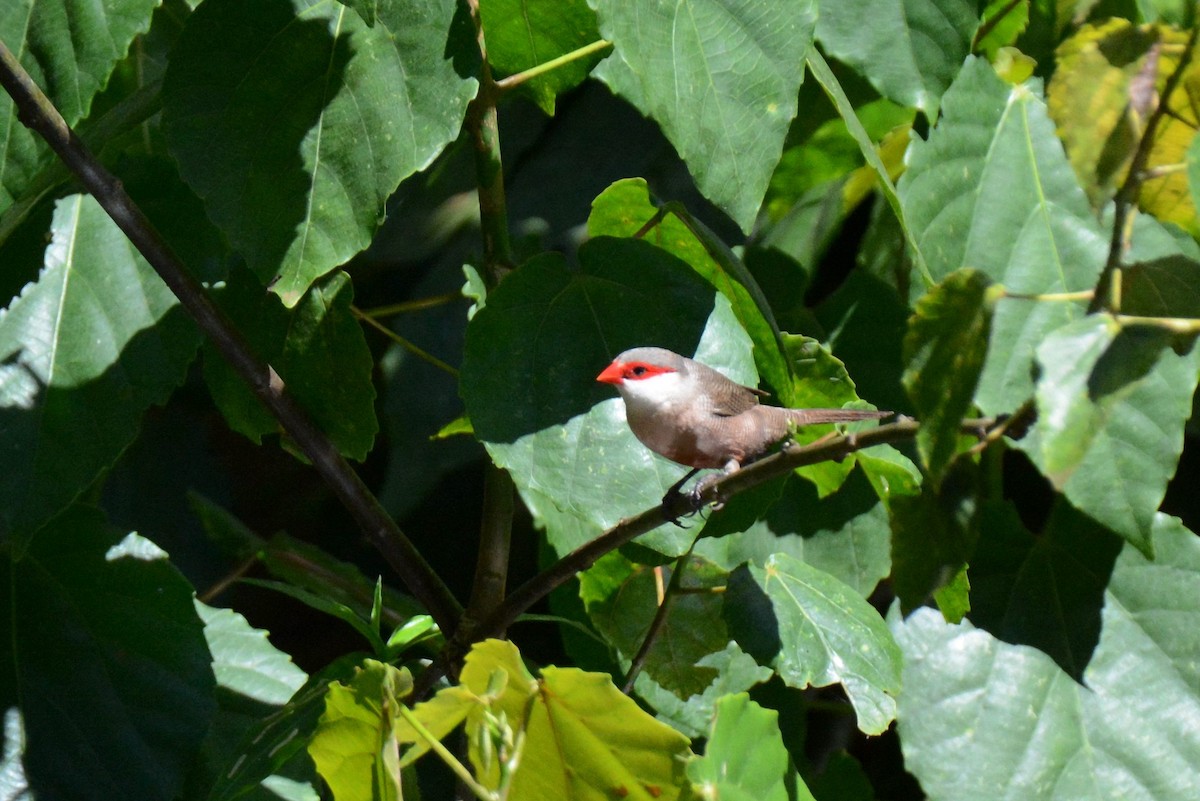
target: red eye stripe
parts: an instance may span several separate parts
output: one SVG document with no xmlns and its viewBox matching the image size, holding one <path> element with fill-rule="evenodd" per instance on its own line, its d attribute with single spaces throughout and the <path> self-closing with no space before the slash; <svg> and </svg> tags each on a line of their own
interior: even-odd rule
<svg viewBox="0 0 1200 801">
<path fill-rule="evenodd" d="M 625 363 L 614 361 L 595 379 L 600 382 L 618 385 L 627 380 L 634 381 L 642 380 L 665 373 L 675 372 L 673 369 L 643 362 L 631 362 Z"/>
<path fill-rule="evenodd" d="M 629 362 L 621 365 L 621 371 L 622 377 L 628 380 L 642 380 L 666 373 L 675 372 L 671 369 L 663 366 L 650 364 L 643 362 Z"/>
</svg>

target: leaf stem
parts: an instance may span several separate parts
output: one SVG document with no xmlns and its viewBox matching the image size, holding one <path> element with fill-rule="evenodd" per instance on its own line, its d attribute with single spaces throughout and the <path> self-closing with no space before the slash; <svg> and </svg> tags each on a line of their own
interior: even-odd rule
<svg viewBox="0 0 1200 801">
<path fill-rule="evenodd" d="M 36 85 L 4 43 L 0 41 L 0 83 L 13 98 L 22 123 L 43 137 L 133 244 L 178 299 L 183 307 L 302 451 L 420 603 L 424 605 L 445 632 L 456 628 L 462 607 L 326 435 L 295 400 L 274 368 L 254 354 L 239 331 L 204 291 L 116 177 L 103 166 Z"/>
<path fill-rule="evenodd" d="M 1094 296 L 1094 290 L 1080 290 L 1082 291 L 1054 293 L 1033 294 L 1017 293 L 1005 291 L 1001 297 L 1009 299 L 1034 301 L 1057 302 L 1084 301 L 1091 300 Z"/>
<path fill-rule="evenodd" d="M 494 801 L 494 796 L 489 790 L 478 782 L 467 768 L 422 724 L 413 711 L 404 704 L 398 704 L 397 708 L 401 715 L 414 730 L 456 775 L 481 801 Z"/>
<path fill-rule="evenodd" d="M 611 42 L 601 39 L 585 46 L 518 73 L 496 81 L 496 88 L 502 92 L 507 92 L 526 82 L 567 64 L 573 61 L 581 59 L 612 46 Z"/>
<path fill-rule="evenodd" d="M 361 313 L 371 318 L 378 319 L 438 307 L 465 300 L 461 292 L 455 291 L 433 296 L 362 310 Z"/>
<path fill-rule="evenodd" d="M 374 317 L 352 305 L 351 312 L 355 317 L 381 333 L 406 350 L 422 360 L 456 378 L 460 375 L 457 369 L 422 349 L 390 328 L 382 324 Z"/>
</svg>

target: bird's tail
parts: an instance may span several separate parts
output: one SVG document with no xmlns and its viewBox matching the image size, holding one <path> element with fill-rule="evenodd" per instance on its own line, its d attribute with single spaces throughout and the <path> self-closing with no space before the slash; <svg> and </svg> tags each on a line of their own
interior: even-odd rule
<svg viewBox="0 0 1200 801">
<path fill-rule="evenodd" d="M 875 411 L 844 409 L 787 409 L 791 423 L 799 426 L 837 422 L 848 422 L 879 419 L 894 415 L 892 411 Z"/>
</svg>

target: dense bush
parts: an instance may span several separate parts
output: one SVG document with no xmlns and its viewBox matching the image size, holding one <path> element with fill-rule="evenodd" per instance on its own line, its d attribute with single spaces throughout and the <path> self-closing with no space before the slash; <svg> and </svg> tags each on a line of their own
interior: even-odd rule
<svg viewBox="0 0 1200 801">
<path fill-rule="evenodd" d="M 643 0 L 110 0 L 104 4 L 5 0 L 0 141 L 0 699 L 5 714 L 0 798 L 393 798 L 473 793 L 481 798 L 964 799 L 1194 799 L 1200 782 L 1200 544 L 1185 523 L 1196 515 L 1194 448 L 1187 426 L 1200 369 L 1200 259 L 1197 28 L 1186 2 L 1003 0 Z M 788 407 L 880 407 L 900 414 L 882 423 L 798 430 L 793 443 L 708 490 L 720 503 L 670 526 L 659 501 L 686 469 L 651 454 L 628 432 L 619 398 L 595 377 L 622 349 L 655 344 L 698 358 Z"/>
</svg>

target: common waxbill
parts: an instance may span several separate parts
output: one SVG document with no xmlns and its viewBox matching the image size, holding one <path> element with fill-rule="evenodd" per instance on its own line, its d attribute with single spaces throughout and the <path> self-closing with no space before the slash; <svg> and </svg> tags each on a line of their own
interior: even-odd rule
<svg viewBox="0 0 1200 801">
<path fill-rule="evenodd" d="M 787 437 L 793 426 L 885 418 L 893 412 L 840 409 L 788 409 L 758 404 L 762 391 L 741 385 L 703 364 L 658 347 L 642 347 L 624 351 L 595 380 L 614 385 L 624 400 L 628 425 L 636 437 L 649 449 L 676 462 L 694 468 L 684 481 L 700 468 L 719 468 L 728 474 L 756 458 Z"/>
</svg>

